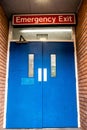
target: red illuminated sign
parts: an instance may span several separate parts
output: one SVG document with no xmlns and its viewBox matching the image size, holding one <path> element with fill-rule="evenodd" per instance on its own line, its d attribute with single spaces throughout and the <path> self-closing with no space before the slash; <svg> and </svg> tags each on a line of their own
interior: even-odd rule
<svg viewBox="0 0 87 130">
<path fill-rule="evenodd" d="M 13 17 L 12 24 L 15 25 L 57 25 L 55 24 L 59 25 L 62 24 L 63 25 L 76 24 L 75 14 L 51 14 L 53 15 L 47 14 L 49 15 L 44 14 L 38 15 L 40 14 L 30 15 L 26 15 L 28 14 L 24 15 L 13 15 Z"/>
</svg>

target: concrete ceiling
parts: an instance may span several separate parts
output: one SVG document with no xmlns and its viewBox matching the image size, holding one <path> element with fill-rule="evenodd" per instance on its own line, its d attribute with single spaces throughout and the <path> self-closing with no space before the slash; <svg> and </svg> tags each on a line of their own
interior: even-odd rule
<svg viewBox="0 0 87 130">
<path fill-rule="evenodd" d="M 33 14 L 50 14 L 65 13 L 76 13 L 79 7 L 82 0 L 0 0 L 0 2 L 5 10 L 6 14 L 7 14 L 8 18 L 10 18 L 12 14 L 26 14 L 24 13 Z"/>
</svg>

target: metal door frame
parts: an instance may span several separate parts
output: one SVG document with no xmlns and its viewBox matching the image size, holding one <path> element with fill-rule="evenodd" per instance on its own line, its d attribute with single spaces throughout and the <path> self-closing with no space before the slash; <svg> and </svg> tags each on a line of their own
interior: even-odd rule
<svg viewBox="0 0 87 130">
<path fill-rule="evenodd" d="M 74 52 L 75 66 L 75 71 L 76 85 L 76 97 L 77 101 L 76 99 L 77 107 L 77 114 L 78 118 L 77 116 L 78 122 L 78 129 L 80 126 L 80 112 L 79 99 L 79 95 L 78 80 L 78 72 L 77 63 L 77 59 L 76 44 L 75 29 L 73 26 L 72 30 L 73 28 L 73 35 L 72 33 L 73 37 L 73 40 L 68 40 L 70 41 L 67 40 L 64 41 L 64 40 L 53 41 L 56 42 L 71 42 L 69 41 L 73 42 L 74 44 Z M 7 103 L 8 89 L 8 79 L 9 67 L 9 63 L 10 49 L 10 42 L 13 42 L 11 41 L 12 33 L 12 27 L 10 23 L 9 30 L 8 42 L 7 57 L 7 61 L 6 72 L 6 76 L 5 91 L 5 96 L 4 111 L 4 115 L 3 128 L 6 128 L 6 117 L 7 107 Z M 52 41 L 46 41 L 49 42 L 54 42 Z"/>
</svg>

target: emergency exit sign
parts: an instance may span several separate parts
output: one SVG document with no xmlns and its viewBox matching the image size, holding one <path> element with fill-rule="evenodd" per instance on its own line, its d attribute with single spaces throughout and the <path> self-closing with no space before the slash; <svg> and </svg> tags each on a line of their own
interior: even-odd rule
<svg viewBox="0 0 87 130">
<path fill-rule="evenodd" d="M 25 14 L 27 15 L 13 15 L 12 24 L 15 25 L 62 25 L 60 24 L 65 25 L 72 25 L 76 24 L 75 14 L 39 14 L 31 15 Z"/>
</svg>

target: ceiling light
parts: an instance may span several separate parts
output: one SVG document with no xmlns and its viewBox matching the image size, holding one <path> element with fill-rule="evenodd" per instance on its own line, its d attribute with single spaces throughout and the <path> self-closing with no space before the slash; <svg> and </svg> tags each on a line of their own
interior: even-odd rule
<svg viewBox="0 0 87 130">
<path fill-rule="evenodd" d="M 28 30 L 22 30 L 19 32 L 26 33 L 30 33 L 43 32 L 41 33 L 46 32 L 72 32 L 72 29 L 32 29 Z"/>
<path fill-rule="evenodd" d="M 44 41 L 48 40 L 44 37 L 45 38 L 41 38 L 39 39 L 40 41 Z"/>
<path fill-rule="evenodd" d="M 37 3 L 46 3 L 50 0 L 36 0 Z"/>
</svg>

